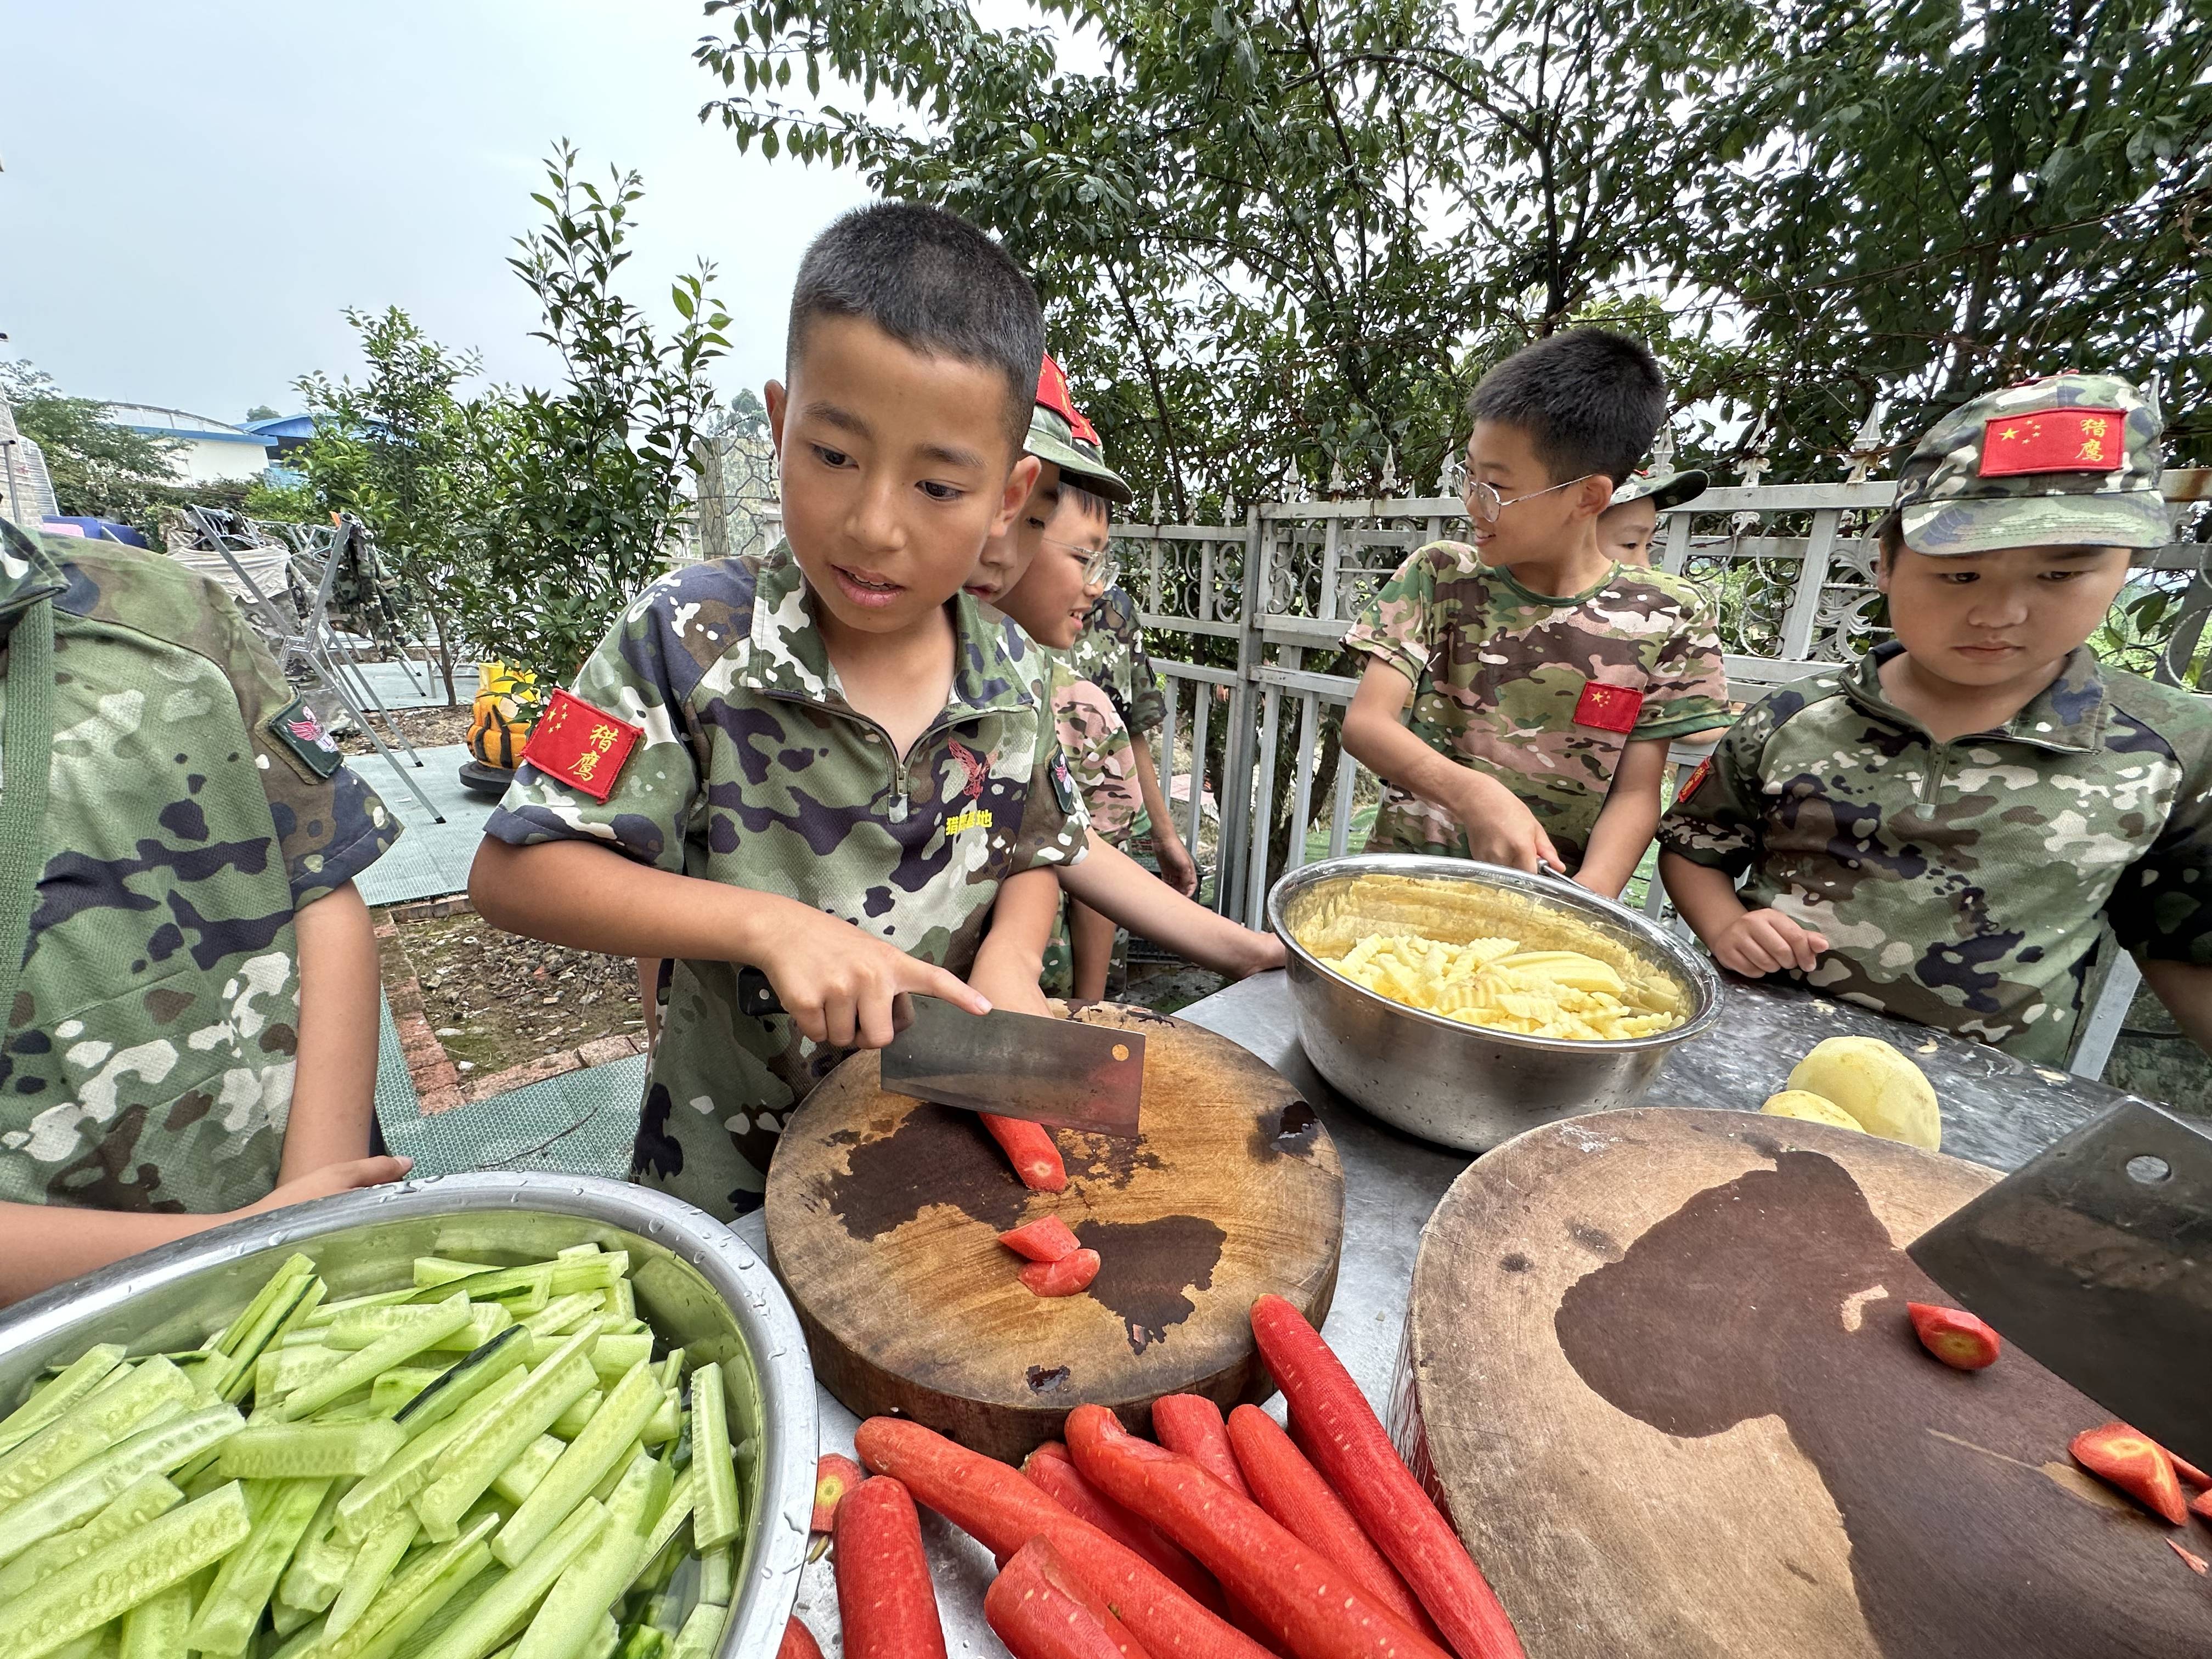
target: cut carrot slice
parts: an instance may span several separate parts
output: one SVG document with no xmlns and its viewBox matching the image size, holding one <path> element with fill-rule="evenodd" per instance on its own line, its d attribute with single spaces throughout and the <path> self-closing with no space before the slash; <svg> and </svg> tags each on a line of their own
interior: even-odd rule
<svg viewBox="0 0 2212 1659">
<path fill-rule="evenodd" d="M 1997 1359 L 2002 1346 L 1998 1334 L 1985 1322 L 1965 1310 L 1919 1303 L 1907 1303 L 1905 1310 L 1921 1344 L 1935 1357 L 1954 1370 L 1972 1370 L 1985 1368 Z"/>
<path fill-rule="evenodd" d="M 832 1530 L 836 1512 L 842 1500 L 866 1477 L 854 1461 L 837 1454 L 826 1454 L 818 1458 L 817 1483 L 810 1531 L 824 1534 Z"/>
<path fill-rule="evenodd" d="M 999 1234 L 1000 1242 L 1031 1261 L 1055 1262 L 1074 1253 L 1081 1247 L 1075 1235 L 1064 1221 L 1056 1216 L 1048 1216 Z"/>
<path fill-rule="evenodd" d="M 2112 1422 L 2076 1436 L 2069 1448 L 2072 1456 L 2086 1468 L 2135 1498 L 2172 1525 L 2186 1525 L 2188 1509 L 2172 1461 L 2158 1443 L 2124 1423 Z"/>
<path fill-rule="evenodd" d="M 1101 1258 L 1097 1250 L 1083 1249 L 1060 1261 L 1032 1262 L 1020 1270 L 1021 1281 L 1040 1297 L 1059 1297 L 1079 1293 L 1089 1287 L 1100 1270 Z"/>
</svg>

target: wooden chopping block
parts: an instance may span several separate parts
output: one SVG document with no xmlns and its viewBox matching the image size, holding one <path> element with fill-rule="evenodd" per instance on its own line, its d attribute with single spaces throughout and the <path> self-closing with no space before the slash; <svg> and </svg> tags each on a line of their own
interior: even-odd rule
<svg viewBox="0 0 2212 1659">
<path fill-rule="evenodd" d="M 860 1416 L 900 1413 L 1007 1462 L 1058 1436 L 1066 1413 L 1079 1403 L 1103 1403 L 1148 1434 L 1150 1402 L 1165 1393 L 1197 1392 L 1227 1407 L 1271 1391 L 1249 1328 L 1249 1304 L 1266 1291 L 1285 1295 L 1319 1324 L 1333 1295 L 1342 1233 L 1343 1182 L 1336 1148 L 1312 1109 L 1280 1075 L 1228 1039 L 1141 1008 L 1094 1004 L 1072 1016 L 1085 1023 L 1140 1031 L 1146 1039 L 1142 1135 L 1135 1140 L 1055 1130 L 1071 1184 L 1057 1195 L 1025 1189 L 975 1115 L 883 1091 L 875 1054 L 855 1054 L 816 1088 L 786 1125 L 769 1172 L 765 1204 L 769 1250 L 805 1328 L 817 1376 Z M 1019 1281 L 1020 1259 L 996 1240 L 1001 1230 L 1058 1213 L 1103 1263 L 1088 1292 L 1041 1300 Z"/>
<path fill-rule="evenodd" d="M 2070 1463 L 2069 1441 L 2112 1415 L 2013 1347 L 1983 1372 L 1949 1370 L 1918 1346 L 1905 1303 L 1951 1301 L 1902 1251 L 1911 1239 L 1998 1178 L 1988 1169 L 1828 1126 L 1727 1111 L 1640 1109 L 1584 1116 L 1526 1133 L 1472 1166 L 1445 1196 L 1425 1234 L 1413 1290 L 1394 1425 L 1456 1522 L 1534 1656 L 1571 1659 L 1650 1654 L 1837 1659 L 2176 1659 L 2212 1652 L 2212 1588 L 2167 1543 L 2212 1558 L 2212 1528 L 2171 1528 Z"/>
</svg>

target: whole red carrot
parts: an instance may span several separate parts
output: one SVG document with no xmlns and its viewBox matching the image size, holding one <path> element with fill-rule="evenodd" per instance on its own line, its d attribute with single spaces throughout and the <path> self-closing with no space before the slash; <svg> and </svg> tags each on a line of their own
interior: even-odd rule
<svg viewBox="0 0 2212 1659">
<path fill-rule="evenodd" d="M 1077 1516 L 1143 1557 L 1194 1598 L 1218 1613 L 1223 1601 L 1218 1586 L 1194 1561 L 1149 1525 L 1099 1492 L 1083 1478 L 1061 1442 L 1047 1442 L 1031 1453 L 1022 1466 L 1022 1474 Z"/>
<path fill-rule="evenodd" d="M 1255 1502 L 1279 1523 L 1343 1570 L 1362 1590 L 1425 1637 L 1441 1644 L 1443 1638 L 1405 1582 L 1366 1534 L 1347 1505 L 1275 1422 L 1256 1406 L 1238 1406 L 1227 1418 L 1226 1434 Z"/>
<path fill-rule="evenodd" d="M 1066 1189 L 1067 1180 L 1061 1156 L 1048 1129 L 1035 1121 L 981 1113 L 981 1121 L 1001 1146 L 1024 1184 L 1037 1191 L 1057 1192 Z"/>
<path fill-rule="evenodd" d="M 946 1650 L 915 1505 L 907 1488 L 896 1480 L 878 1477 L 865 1480 L 838 1504 L 836 1522 L 836 1577 L 844 1653 L 851 1659 L 945 1659 Z"/>
<path fill-rule="evenodd" d="M 1396 1567 L 1462 1659 L 1525 1659 L 1523 1649 L 1501 1604 L 1458 1537 L 1407 1469 L 1378 1419 L 1341 1363 L 1297 1308 L 1279 1296 L 1263 1296 L 1253 1306 L 1252 1324 L 1263 1358 L 1310 1440 L 1308 1454 L 1358 1519 L 1365 1533 Z"/>
<path fill-rule="evenodd" d="M 1191 1458 L 1239 1496 L 1249 1499 L 1253 1495 L 1244 1479 L 1229 1441 L 1221 1410 L 1213 1401 L 1202 1396 L 1179 1394 L 1164 1396 L 1153 1402 L 1152 1425 L 1158 1443 Z"/>
<path fill-rule="evenodd" d="M 817 1459 L 817 1477 L 810 1531 L 824 1534 L 832 1530 L 835 1515 L 844 1497 L 858 1486 L 865 1477 L 854 1461 L 836 1454 L 825 1454 Z"/>
<path fill-rule="evenodd" d="M 1012 1468 L 963 1448 L 910 1420 L 878 1417 L 862 1422 L 854 1437 L 861 1462 L 878 1473 L 896 1476 L 920 1499 L 1001 1558 L 1009 1559 L 1032 1538 L 1044 1537 L 1083 1582 L 1113 1607 L 1121 1620 L 1156 1659 L 1267 1659 L 1267 1651 L 1190 1597 L 1143 1557 L 1077 1517 Z"/>
<path fill-rule="evenodd" d="M 794 1616 L 789 1620 L 777 1651 L 776 1659 L 823 1659 L 822 1650 L 810 1630 Z"/>
<path fill-rule="evenodd" d="M 984 1598 L 985 1620 L 1017 1659 L 1148 1659 L 1148 1656 L 1108 1607 L 1042 1539 L 1033 1539 L 1018 1552 L 991 1585 Z"/>
<path fill-rule="evenodd" d="M 1152 1522 L 1212 1571 L 1232 1598 L 1245 1604 L 1275 1632 L 1296 1659 L 1450 1659 L 1449 1656 L 1358 1590 L 1348 1575 L 1279 1525 L 1255 1504 L 1231 1492 L 1189 1458 L 1131 1436 L 1106 1407 L 1086 1404 L 1070 1413 L 1066 1430 L 1069 1447 L 1085 1476 L 1111 1497 Z"/>
</svg>

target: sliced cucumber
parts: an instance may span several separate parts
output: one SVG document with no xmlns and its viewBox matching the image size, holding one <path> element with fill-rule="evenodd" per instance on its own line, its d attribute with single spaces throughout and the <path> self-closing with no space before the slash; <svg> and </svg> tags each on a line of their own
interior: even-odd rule
<svg viewBox="0 0 2212 1659">
<path fill-rule="evenodd" d="M 678 1532 L 691 1519 L 695 1505 L 696 1478 L 694 1470 L 688 1468 L 675 1476 L 666 1504 L 662 1508 L 647 1538 L 640 1573 L 656 1561 L 674 1540 Z"/>
<path fill-rule="evenodd" d="M 246 1539 L 251 1528 L 247 1504 L 234 1482 L 161 1516 L 132 1534 L 49 1577 L 0 1610 L 0 1659 L 35 1659 L 115 1620 L 218 1560 Z"/>
<path fill-rule="evenodd" d="M 394 1417 L 447 1373 L 447 1367 L 402 1366 L 383 1374 L 372 1386 L 369 1401 L 374 1415 Z"/>
<path fill-rule="evenodd" d="M 319 1344 L 279 1346 L 265 1349 L 255 1365 L 253 1392 L 258 1408 L 300 1388 L 342 1358 L 341 1353 L 328 1346 Z"/>
<path fill-rule="evenodd" d="M 627 1277 L 618 1280 L 605 1292 L 605 1305 L 609 1313 L 625 1320 L 635 1319 L 636 1316 L 634 1285 Z"/>
<path fill-rule="evenodd" d="M 626 1278 L 630 1262 L 627 1251 L 615 1249 L 586 1255 L 556 1257 L 550 1265 L 550 1291 L 557 1297 L 581 1291 L 605 1292 Z"/>
<path fill-rule="evenodd" d="M 185 1502 L 185 1493 L 161 1474 L 148 1474 L 134 1480 L 82 1526 L 49 1536 L 25 1550 L 0 1571 L 0 1607 L 5 1607 L 15 1596 L 41 1578 L 135 1531 L 140 1526 Z"/>
<path fill-rule="evenodd" d="M 362 1544 L 331 1608 L 325 1627 L 326 1636 L 337 1637 L 358 1621 L 398 1566 L 419 1532 L 419 1524 L 410 1512 L 404 1510 L 388 1520 Z"/>
<path fill-rule="evenodd" d="M 372 1474 L 406 1445 L 406 1435 L 394 1421 L 381 1419 L 339 1424 L 276 1424 L 246 1426 L 222 1445 L 216 1467 L 221 1474 L 242 1479 L 299 1480 Z"/>
<path fill-rule="evenodd" d="M 592 1489 L 628 1455 L 644 1424 L 659 1401 L 659 1383 L 647 1364 L 640 1363 L 617 1383 L 538 1485 L 530 1492 L 492 1543 L 495 1557 L 512 1568 L 530 1553 L 579 1505 L 590 1498 Z"/>
<path fill-rule="evenodd" d="M 131 1434 L 164 1402 L 190 1406 L 198 1392 L 184 1371 L 159 1357 L 139 1362 L 118 1384 L 94 1392 L 64 1411 L 0 1459 L 0 1512 Z M 11 1553 L 4 1531 L 0 1531 L 0 1554 Z"/>
<path fill-rule="evenodd" d="M 324 1478 L 256 1483 L 262 1487 L 253 1505 L 252 1530 L 244 1543 L 224 1556 L 214 1583 L 196 1608 L 185 1646 L 211 1656 L 243 1654 L 284 1568 L 314 1516 L 330 1483 Z"/>
<path fill-rule="evenodd" d="M 424 1650 L 419 1659 L 484 1659 L 507 1639 L 511 1629 L 524 1622 L 568 1566 L 592 1541 L 606 1522 L 606 1510 L 588 1499 L 568 1516 L 548 1539 L 502 1578 Z"/>
<path fill-rule="evenodd" d="M 575 1659 L 587 1650 L 586 1639 L 592 1615 L 606 1612 L 621 1598 L 637 1571 L 653 1521 L 666 1501 L 672 1481 L 665 1464 L 641 1456 L 626 1467 L 609 1502 L 607 1523 L 590 1547 L 566 1569 L 535 1615 L 517 1650 L 515 1659 Z"/>
<path fill-rule="evenodd" d="M 510 1327 L 456 1363 L 398 1414 L 397 1419 L 411 1439 L 453 1413 L 477 1395 L 525 1363 L 531 1339 L 518 1328 Z"/>
<path fill-rule="evenodd" d="M 414 1504 L 429 1537 L 439 1538 L 489 1488 L 495 1475 L 592 1386 L 593 1375 L 585 1352 L 592 1337 L 580 1334 L 543 1365 L 532 1371 L 523 1386 L 507 1397 L 499 1413 L 479 1419 L 481 1431 L 453 1446 L 436 1479 L 416 1495 Z"/>
<path fill-rule="evenodd" d="M 633 1365 L 650 1361 L 652 1341 L 650 1335 L 611 1334 L 601 1333 L 592 1347 L 591 1356 L 595 1372 L 603 1384 L 617 1382 Z"/>
<path fill-rule="evenodd" d="M 734 1586 L 735 1561 L 733 1550 L 727 1546 L 707 1550 L 701 1557 L 700 1600 L 728 1606 L 732 1600 Z"/>
<path fill-rule="evenodd" d="M 342 1316 L 323 1329 L 329 1346 L 342 1350 L 362 1350 L 383 1338 L 409 1328 L 423 1316 L 420 1308 L 391 1306 L 356 1310 Z M 462 1327 L 430 1346 L 436 1350 L 465 1352 L 475 1349 L 516 1322 L 511 1311 L 495 1302 L 469 1304 L 467 1321 Z"/>
<path fill-rule="evenodd" d="M 554 1420 L 549 1431 L 565 1441 L 572 1441 L 584 1431 L 600 1407 L 605 1396 L 603 1390 L 594 1385 L 572 1403 Z"/>
<path fill-rule="evenodd" d="M 124 1358 L 125 1350 L 118 1345 L 100 1344 L 90 1349 L 34 1391 L 22 1404 L 0 1422 L 0 1453 L 11 1449 L 106 1381 Z"/>
<path fill-rule="evenodd" d="M 210 1449 L 243 1425 L 235 1407 L 216 1404 L 142 1430 L 0 1513 L 0 1557 L 11 1559 L 40 1540 L 53 1535 L 96 1513 L 145 1474 L 168 1474 Z"/>
<path fill-rule="evenodd" d="M 196 1379 L 224 1400 L 234 1403 L 246 1394 L 252 1382 L 258 1361 L 271 1343 L 301 1326 L 325 1296 L 326 1287 L 323 1280 L 311 1273 L 289 1297 L 281 1301 L 263 1321 L 241 1338 L 219 1372 L 209 1362 L 196 1375 Z"/>
<path fill-rule="evenodd" d="M 425 1258 L 416 1262 L 416 1298 L 437 1298 L 458 1291 L 475 1300 L 495 1299 L 507 1304 L 517 1316 L 542 1310 L 550 1298 L 553 1272 L 550 1263 L 538 1262 L 510 1268 L 488 1268 L 481 1265 Z M 450 1273 L 452 1277 L 438 1278 L 438 1273 Z M 426 1266 L 430 1277 L 426 1283 Z"/>
<path fill-rule="evenodd" d="M 295 1420 L 307 1416 L 358 1389 L 367 1389 L 378 1375 L 408 1360 L 465 1326 L 470 1318 L 468 1299 L 458 1295 L 421 1311 L 414 1321 L 350 1354 L 285 1397 L 272 1410 L 278 1420 Z"/>
<path fill-rule="evenodd" d="M 495 1477 L 493 1489 L 514 1504 L 521 1504 L 568 1449 L 568 1444 L 549 1433 L 541 1435 Z"/>
<path fill-rule="evenodd" d="M 736 1536 L 741 1524 L 734 1467 L 727 1428 L 726 1402 L 720 1363 L 710 1362 L 694 1370 L 690 1380 L 690 1413 L 691 1469 L 696 1478 L 694 1535 L 696 1547 L 703 1552 L 727 1543 Z"/>
<path fill-rule="evenodd" d="M 326 1634 L 313 1650 L 317 1659 L 386 1659 L 491 1565 L 488 1538 L 497 1522 L 487 1516 L 449 1542 L 417 1553 L 386 1584 L 358 1621 L 334 1638 Z"/>
<path fill-rule="evenodd" d="M 337 1504 L 332 1532 L 340 1542 L 357 1546 L 369 1532 L 411 1500 L 440 1472 L 440 1461 L 461 1437 L 472 1431 L 485 1417 L 504 1413 L 514 1396 L 527 1384 L 527 1374 L 510 1369 L 450 1416 L 415 1437 L 402 1453 L 374 1474 L 362 1478 Z"/>
<path fill-rule="evenodd" d="M 187 1651 L 185 1638 L 193 1610 L 191 1585 L 179 1583 L 134 1607 L 122 1620 L 118 1652 L 119 1659 L 173 1659 Z"/>
<path fill-rule="evenodd" d="M 702 1601 L 693 1608 L 676 1638 L 671 1651 L 671 1659 L 711 1659 L 728 1617 L 728 1606 Z"/>
<path fill-rule="evenodd" d="M 586 1319 L 597 1319 L 604 1311 L 600 1295 L 595 1292 L 578 1292 L 553 1298 L 543 1310 L 523 1318 L 520 1322 L 536 1337 L 562 1335 L 575 1329 Z"/>
</svg>

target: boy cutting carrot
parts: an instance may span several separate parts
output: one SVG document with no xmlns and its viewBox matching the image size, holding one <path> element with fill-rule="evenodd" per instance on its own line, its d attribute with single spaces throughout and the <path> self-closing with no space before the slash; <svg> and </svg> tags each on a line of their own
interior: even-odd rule
<svg viewBox="0 0 2212 1659">
<path fill-rule="evenodd" d="M 766 555 L 691 566 L 647 589 L 586 663 L 568 702 L 548 712 L 478 854 L 471 890 L 488 920 L 534 937 L 610 953 L 672 958 L 663 1022 L 650 1065 L 632 1174 L 726 1217 L 757 1206 L 782 1118 L 850 1047 L 887 1043 L 901 993 L 934 994 L 978 1013 L 995 1004 L 1044 1012 L 1036 981 L 1058 894 L 1053 867 L 1083 856 L 1085 813 L 1053 737 L 1048 661 L 1018 631 L 960 592 L 988 537 L 1006 528 L 1030 497 L 1040 465 L 1021 452 L 1042 351 L 1042 319 L 1028 282 L 994 243 L 950 214 L 889 203 L 840 219 L 809 248 L 794 290 L 784 381 L 765 388 L 783 486 L 787 544 Z M 786 1013 L 741 1012 L 737 974 L 744 963 L 763 970 Z"/>
</svg>

